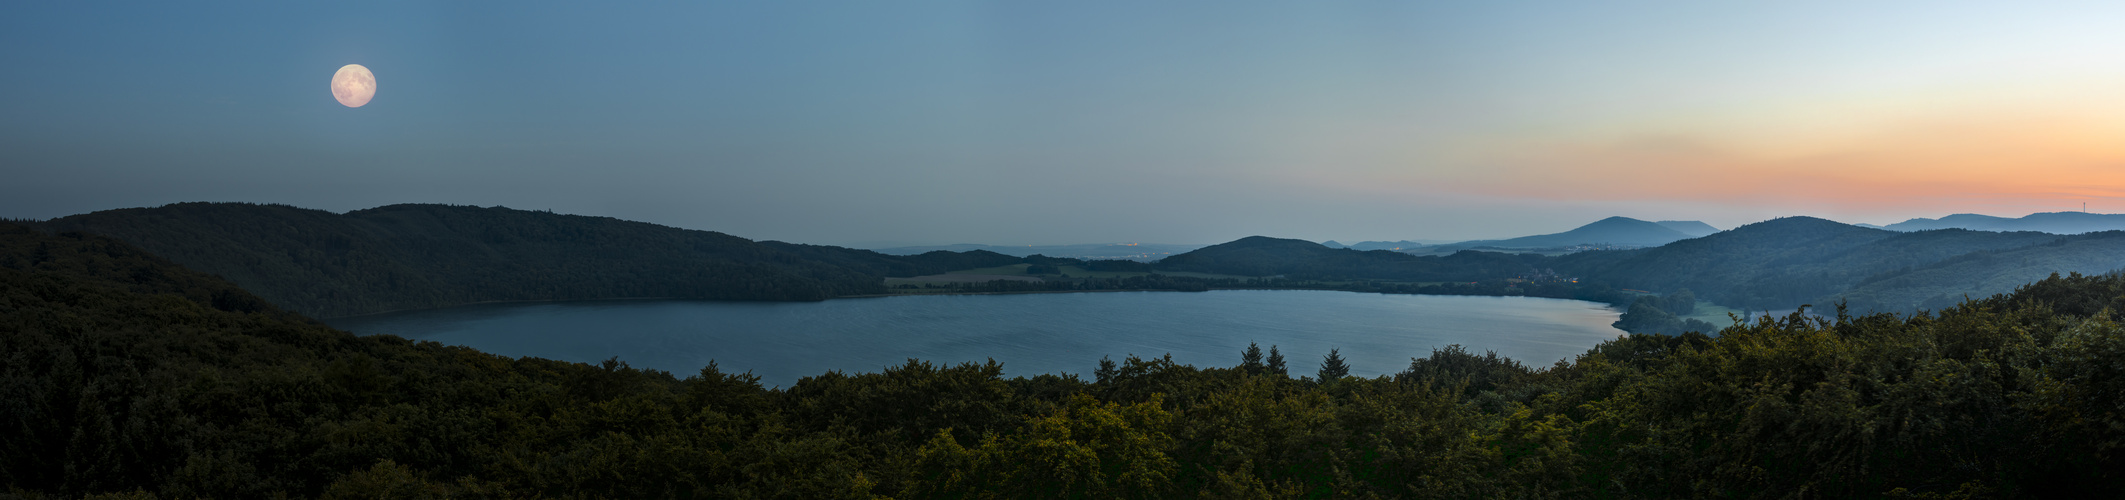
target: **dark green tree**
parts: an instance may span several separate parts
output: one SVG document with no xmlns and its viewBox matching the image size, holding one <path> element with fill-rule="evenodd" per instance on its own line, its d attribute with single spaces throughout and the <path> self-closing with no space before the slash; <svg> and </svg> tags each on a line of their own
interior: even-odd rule
<svg viewBox="0 0 2125 500">
<path fill-rule="evenodd" d="M 1661 309 L 1678 316 L 1686 316 L 1694 313 L 1696 300 L 1696 296 L 1688 288 L 1682 288 L 1665 296 L 1662 301 Z"/>
<path fill-rule="evenodd" d="M 1117 372 L 1116 363 L 1106 356 L 1099 361 L 1097 370 L 1095 372 L 1095 381 L 1102 384 L 1107 383 L 1114 377 Z"/>
<path fill-rule="evenodd" d="M 1287 368 L 1284 358 L 1281 354 L 1276 346 L 1272 344 L 1265 366 L 1265 372 L 1281 376 L 1288 376 Z"/>
<path fill-rule="evenodd" d="M 1326 355 L 1317 374 L 1320 382 L 1329 383 L 1341 379 L 1349 374 L 1349 368 L 1346 362 L 1340 357 L 1338 349 L 1331 349 L 1330 353 Z"/>
<path fill-rule="evenodd" d="M 1249 347 L 1243 352 L 1242 359 L 1242 363 L 1239 368 L 1250 374 L 1258 374 L 1263 372 L 1265 367 L 1262 363 L 1263 353 L 1256 343 L 1250 342 Z"/>
</svg>

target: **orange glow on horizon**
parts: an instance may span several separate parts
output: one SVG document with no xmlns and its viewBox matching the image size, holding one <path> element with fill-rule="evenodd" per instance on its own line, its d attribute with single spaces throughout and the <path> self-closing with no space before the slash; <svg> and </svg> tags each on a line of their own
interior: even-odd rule
<svg viewBox="0 0 2125 500">
<path fill-rule="evenodd" d="M 2010 206 L 2058 206 L 2061 202 L 2125 198 L 2125 123 L 2068 117 L 1997 117 L 1909 122 L 1850 139 L 1750 147 L 1743 141 L 1718 141 L 1705 134 L 1645 135 L 1619 140 L 1527 146 L 1476 160 L 1482 168 L 1460 172 L 1388 179 L 1396 186 L 1510 198 L 1568 201 L 1628 201 L 1661 200 L 1864 209 L 1930 207 L 1964 210 L 1973 205 Z"/>
</svg>

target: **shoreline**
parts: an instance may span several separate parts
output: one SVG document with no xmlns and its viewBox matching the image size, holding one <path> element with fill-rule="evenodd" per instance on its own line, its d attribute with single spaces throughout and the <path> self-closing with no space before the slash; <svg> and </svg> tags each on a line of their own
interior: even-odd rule
<svg viewBox="0 0 2125 500">
<path fill-rule="evenodd" d="M 846 295 L 814 301 L 760 300 L 697 298 L 676 296 L 591 298 L 573 299 L 537 299 L 481 301 L 437 307 L 401 309 L 343 316 L 312 318 L 322 322 L 409 312 L 436 310 L 478 305 L 534 303 L 666 300 L 741 302 L 822 302 L 840 299 L 859 299 L 922 296 L 971 295 L 1058 294 L 1129 292 L 1177 292 L 1198 293 L 1223 290 L 1304 291 L 1313 291 L 1447 297 L 1510 297 L 1567 300 L 1597 304 L 1605 308 L 1614 309 L 1608 303 L 1576 299 L 1549 297 L 1534 297 L 1523 295 L 1472 295 L 1395 293 L 1312 288 L 1249 287 L 1245 288 L 1216 288 L 1200 291 L 1188 291 L 1172 289 L 1049 290 L 980 292 L 952 292 Z"/>
<path fill-rule="evenodd" d="M 327 317 L 311 317 L 319 321 L 335 320 L 407 312 L 434 310 L 477 305 L 523 303 L 556 302 L 624 301 L 631 300 L 691 300 L 685 297 L 615 297 L 611 298 L 555 299 L 533 299 L 481 301 L 437 307 L 400 309 L 351 315 Z M 726 300 L 724 299 L 697 299 L 701 300 Z M 785 301 L 761 301 L 765 302 L 787 302 Z"/>
<path fill-rule="evenodd" d="M 846 298 L 876 298 L 914 296 L 958 295 L 996 295 L 1019 294 L 1051 294 L 1084 293 L 1131 292 L 1184 292 L 1183 290 L 1167 289 L 1106 289 L 1104 290 L 1048 290 L 1026 291 L 974 292 L 903 293 L 899 294 L 876 294 L 841 296 L 830 300 Z"/>
</svg>

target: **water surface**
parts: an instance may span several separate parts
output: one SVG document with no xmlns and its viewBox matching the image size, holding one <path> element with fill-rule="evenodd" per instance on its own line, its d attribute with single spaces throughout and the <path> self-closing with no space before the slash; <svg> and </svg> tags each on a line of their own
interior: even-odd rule
<svg viewBox="0 0 2125 500">
<path fill-rule="evenodd" d="M 1329 291 L 1231 290 L 1195 293 L 1145 292 L 911 296 L 831 300 L 822 302 L 605 301 L 479 305 L 331 320 L 331 325 L 360 334 L 385 334 L 466 346 L 497 354 L 594 363 L 615 356 L 635 367 L 665 370 L 684 378 L 714 359 L 724 371 L 753 371 L 769 386 L 788 386 L 800 378 L 829 371 L 874 372 L 912 358 L 951 363 L 997 359 L 1011 376 L 1073 372 L 1088 377 L 1101 357 L 1172 355 L 1176 362 L 1202 367 L 1235 365 L 1248 341 L 1280 346 L 1295 376 L 1312 374 L 1330 348 L 1338 348 L 1358 376 L 1395 373 L 1434 348 L 1458 343 L 1478 353 L 1488 349 L 1537 367 L 1572 356 L 1623 333 L 1609 326 L 1619 314 L 1599 303 L 1544 298 L 1390 295 Z"/>
</svg>

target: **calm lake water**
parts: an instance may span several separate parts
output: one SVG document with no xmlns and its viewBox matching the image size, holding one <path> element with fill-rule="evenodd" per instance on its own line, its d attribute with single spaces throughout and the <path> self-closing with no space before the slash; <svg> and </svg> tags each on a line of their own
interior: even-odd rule
<svg viewBox="0 0 2125 500">
<path fill-rule="evenodd" d="M 753 371 L 767 386 L 789 386 L 802 377 L 831 371 L 874 372 L 911 358 L 950 363 L 997 359 L 1011 376 L 1073 372 L 1088 378 L 1101 356 L 1148 358 L 1170 353 L 1176 362 L 1203 367 L 1236 365 L 1247 342 L 1280 346 L 1294 376 L 1312 374 L 1330 348 L 1338 348 L 1358 376 L 1396 373 L 1434 348 L 1458 343 L 1478 353 L 1488 349 L 1537 367 L 1575 355 L 1623 333 L 1609 326 L 1619 314 L 1597 303 L 1543 298 L 1391 295 L 1328 291 L 1236 291 L 913 296 L 830 300 L 825 302 L 609 301 L 481 305 L 331 320 L 333 326 L 359 334 L 385 334 L 473 347 L 491 353 L 594 363 L 615 356 L 635 367 L 666 370 L 682 378 L 696 373 L 712 359 L 726 372 Z"/>
</svg>

